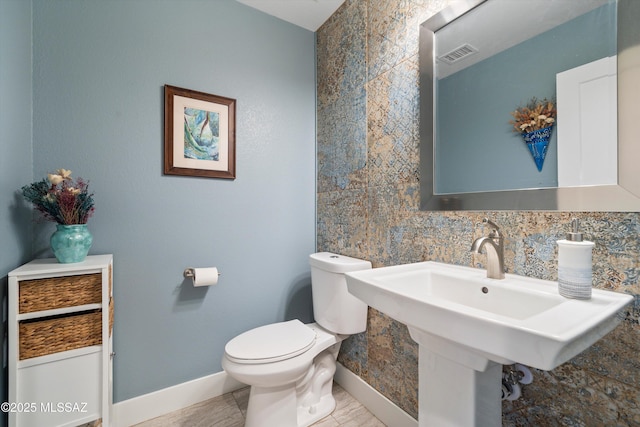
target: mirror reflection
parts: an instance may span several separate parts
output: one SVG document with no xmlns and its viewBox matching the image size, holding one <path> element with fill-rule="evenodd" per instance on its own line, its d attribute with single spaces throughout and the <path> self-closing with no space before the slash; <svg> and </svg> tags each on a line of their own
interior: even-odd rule
<svg viewBox="0 0 640 427">
<path fill-rule="evenodd" d="M 634 0 L 532 0 L 518 3 L 510 0 L 459 0 L 422 24 L 420 31 L 420 171 L 421 210 L 576 210 L 640 211 L 640 182 L 635 171 L 640 152 L 633 138 L 638 105 L 631 101 L 640 98 L 640 31 L 636 30 L 640 3 Z M 536 100 L 552 100 L 552 122 L 546 132 L 542 127 L 532 134 L 522 135 L 534 129 L 514 130 L 514 115 Z M 547 150 L 541 154 L 537 147 L 547 145 Z"/>
<path fill-rule="evenodd" d="M 616 17 L 616 2 L 611 0 L 571 2 L 515 2 L 507 0 L 490 0 L 435 33 L 436 79 L 435 190 L 437 194 L 553 187 L 559 185 L 559 175 L 571 177 L 589 173 L 595 159 L 600 161 L 607 155 L 613 179 L 561 180 L 562 186 L 616 183 L 615 93 Z M 546 152 L 536 158 L 520 134 L 508 122 L 513 119 L 510 113 L 530 103 L 534 99 L 557 103 L 557 124 L 550 127 Z M 596 74 L 585 78 L 583 67 L 597 67 L 603 58 L 613 58 L 613 76 L 606 65 L 603 79 Z M 580 96 L 588 96 L 593 105 L 585 106 L 582 119 L 570 117 Z M 599 135 L 593 149 L 582 152 L 580 142 L 595 134 Z M 566 125 L 574 128 L 562 139 L 560 133 Z M 564 152 L 558 148 L 568 144 L 572 146 Z M 597 116 L 585 120 L 590 113 Z"/>
</svg>

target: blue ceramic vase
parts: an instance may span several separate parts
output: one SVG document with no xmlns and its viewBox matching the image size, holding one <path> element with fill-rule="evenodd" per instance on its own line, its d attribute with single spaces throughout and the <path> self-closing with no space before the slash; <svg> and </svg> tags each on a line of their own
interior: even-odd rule
<svg viewBox="0 0 640 427">
<path fill-rule="evenodd" d="M 539 172 L 542 170 L 552 132 L 553 126 L 536 130 L 522 135 L 527 146 L 532 156 Z"/>
<path fill-rule="evenodd" d="M 92 244 L 93 238 L 88 229 L 86 224 L 67 225 L 57 224 L 57 229 L 52 235 L 50 239 L 50 244 L 53 252 L 59 263 L 75 263 L 83 261 L 86 257 Z"/>
</svg>

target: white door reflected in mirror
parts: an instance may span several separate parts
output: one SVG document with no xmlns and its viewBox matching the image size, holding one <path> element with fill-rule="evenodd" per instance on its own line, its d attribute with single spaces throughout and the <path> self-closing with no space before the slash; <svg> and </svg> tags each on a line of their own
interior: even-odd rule
<svg viewBox="0 0 640 427">
<path fill-rule="evenodd" d="M 557 74 L 556 79 L 558 119 L 557 129 L 558 175 L 558 187 L 566 187 L 588 185 L 617 185 L 617 55 L 595 61 Z"/>
</svg>

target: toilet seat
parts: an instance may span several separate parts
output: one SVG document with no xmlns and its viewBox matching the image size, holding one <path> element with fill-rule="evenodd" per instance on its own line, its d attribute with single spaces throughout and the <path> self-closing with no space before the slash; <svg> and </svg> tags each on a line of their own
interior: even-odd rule
<svg viewBox="0 0 640 427">
<path fill-rule="evenodd" d="M 316 331 L 296 319 L 289 321 L 276 323 L 255 328 L 239 335 L 228 342 L 225 347 L 226 356 L 233 362 L 244 364 L 259 364 L 276 362 L 292 358 L 305 352 L 313 346 L 316 340 Z"/>
</svg>

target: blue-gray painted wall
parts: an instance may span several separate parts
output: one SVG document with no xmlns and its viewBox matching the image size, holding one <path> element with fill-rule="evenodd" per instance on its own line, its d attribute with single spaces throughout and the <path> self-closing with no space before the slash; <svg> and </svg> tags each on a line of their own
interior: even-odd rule
<svg viewBox="0 0 640 427">
<path fill-rule="evenodd" d="M 29 45 L 33 34 L 33 95 L 14 89 L 6 102 L 25 100 L 27 113 L 33 99 L 33 127 L 28 120 L 16 125 L 2 115 L 3 150 L 15 150 L 10 160 L 2 155 L 2 206 L 12 203 L 16 189 L 58 168 L 72 169 L 74 175 L 88 179 L 95 194 L 96 212 L 88 225 L 95 238 L 91 254 L 114 253 L 115 340 L 114 401 L 120 401 L 220 371 L 224 344 L 240 332 L 259 325 L 296 317 L 308 322 L 312 317 L 308 255 L 315 251 L 315 34 L 230 0 L 205 1 L 199 0 L 32 0 L 33 16 L 3 31 Z M 167 84 L 237 99 L 237 180 L 163 176 L 163 87 Z M 30 258 L 51 256 L 47 244 L 54 224 L 30 224 L 17 230 L 15 218 L 4 210 L 0 217 L 0 228 L 17 236 L 2 245 L 2 274 Z M 217 287 L 195 288 L 181 276 L 186 267 L 217 266 L 222 273 Z M 21 17 L 15 0 L 0 0 L 12 4 L 7 19 Z M 27 256 L 9 255 L 18 252 L 31 240 L 34 248 Z M 30 91 L 29 78 L 19 77 L 6 85 L 25 84 Z M 9 124 L 14 128 L 8 138 L 3 135 Z M 12 148 L 16 141 L 28 148 Z M 19 67 L 26 72 L 31 69 L 26 63 Z M 33 130 L 33 156 L 29 146 Z M 7 50 L 3 40 L 1 55 Z"/>
<path fill-rule="evenodd" d="M 436 192 L 450 193 L 505 190 L 509 189 L 557 187 L 557 174 L 556 129 L 554 129 L 543 169 L 539 172 L 521 136 L 512 131 L 510 112 L 526 104 L 533 97 L 555 99 L 557 73 L 616 53 L 616 37 L 603 37 L 603 34 L 615 34 L 616 22 L 616 4 L 612 3 L 599 8 L 443 79 L 438 82 L 437 146 L 436 157 L 437 161 Z"/>
<path fill-rule="evenodd" d="M 32 9 L 30 1 L 14 0 L 0 0 L 0 303 L 0 326 L 0 335 L 3 339 L 0 375 L 0 402 L 8 401 L 7 380 L 6 315 L 7 311 L 7 273 L 27 261 L 31 258 L 31 231 L 30 210 L 15 193 L 16 189 L 29 182 L 32 176 L 32 82 L 31 66 L 32 60 L 31 49 L 32 39 L 31 24 Z M 6 414 L 0 412 L 0 426 L 6 425 Z"/>
</svg>

